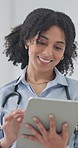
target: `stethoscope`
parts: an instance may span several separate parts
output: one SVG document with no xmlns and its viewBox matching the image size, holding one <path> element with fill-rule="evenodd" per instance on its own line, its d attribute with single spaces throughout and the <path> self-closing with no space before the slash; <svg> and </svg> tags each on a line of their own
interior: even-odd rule
<svg viewBox="0 0 78 148">
<path fill-rule="evenodd" d="M 16 85 L 14 85 L 14 87 L 13 91 L 6 96 L 4 97 L 3 102 L 0 109 L 1 119 L 1 125 L 0 125 L 1 127 L 3 124 L 3 118 L 5 114 L 3 111 L 5 106 L 10 98 L 10 97 L 15 96 L 17 96 L 18 97 L 17 102 L 17 104 L 16 109 L 17 109 L 22 99 L 22 98 L 21 94 L 17 91 L 18 89 L 18 84 Z M 2 138 L 4 135 L 3 131 L 0 126 L 0 132 L 1 130 L 2 134 Z M 16 83 L 18 81 L 17 79 Z"/>
<path fill-rule="evenodd" d="M 6 96 L 5 97 L 1 106 L 1 112 L 0 110 L 1 114 L 1 127 L 3 125 L 3 121 L 4 113 L 2 113 L 2 111 L 10 98 L 10 97 L 15 96 L 17 96 L 18 97 L 16 109 L 18 108 L 18 106 L 21 102 L 22 98 L 21 94 L 17 91 L 18 89 L 18 84 L 17 84 L 13 86 L 15 87 L 14 88 L 13 91 Z M 77 127 L 75 129 L 74 134 L 75 132 L 75 137 L 74 148 L 78 148 L 78 124 Z M 68 86 L 64 86 L 65 88 L 67 99 L 67 100 L 71 100 L 69 93 Z M 4 134 L 2 129 L 0 129 L 2 132 L 2 136 L 3 138 Z M 18 82 L 19 77 L 17 80 Z"/>
<path fill-rule="evenodd" d="M 18 108 L 18 106 L 20 103 L 22 99 L 22 98 L 21 94 L 17 91 L 18 87 L 18 84 L 14 86 L 14 90 L 6 96 L 5 97 L 1 106 L 2 110 L 3 109 L 10 98 L 10 97 L 15 96 L 17 96 L 18 97 L 16 109 Z"/>
</svg>

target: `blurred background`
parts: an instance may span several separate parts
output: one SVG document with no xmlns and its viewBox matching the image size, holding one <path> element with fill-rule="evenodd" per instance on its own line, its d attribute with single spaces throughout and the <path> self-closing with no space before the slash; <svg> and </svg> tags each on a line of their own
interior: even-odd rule
<svg viewBox="0 0 78 148">
<path fill-rule="evenodd" d="M 8 62 L 8 58 L 3 54 L 2 54 L 4 50 L 4 37 L 10 33 L 11 29 L 12 28 L 22 23 L 26 17 L 33 9 L 41 7 L 44 7 L 53 9 L 57 11 L 61 11 L 64 12 L 69 15 L 72 19 L 75 25 L 76 29 L 76 40 L 78 43 L 78 0 L 45 0 L 0 0 L 0 87 L 9 82 L 19 77 L 19 76 L 22 71 L 20 68 L 20 64 L 17 66 L 13 66 L 12 62 Z M 75 67 L 74 74 L 70 77 L 78 80 L 78 61 L 77 61 L 75 62 L 74 63 Z"/>
</svg>

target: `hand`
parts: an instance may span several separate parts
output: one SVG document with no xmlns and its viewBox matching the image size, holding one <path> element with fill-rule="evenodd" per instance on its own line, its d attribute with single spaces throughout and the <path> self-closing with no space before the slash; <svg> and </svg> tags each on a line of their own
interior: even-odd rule
<svg viewBox="0 0 78 148">
<path fill-rule="evenodd" d="M 24 116 L 24 111 L 20 110 L 17 110 L 13 111 L 8 115 L 4 117 L 4 123 L 2 127 L 2 128 L 4 132 L 4 137 L 1 141 L 1 145 L 3 145 L 3 147 L 7 147 L 6 148 L 12 145 L 16 140 L 17 139 L 19 130 Z"/>
<path fill-rule="evenodd" d="M 68 130 L 67 123 L 64 123 L 62 126 L 62 132 L 59 134 L 56 133 L 56 128 L 54 119 L 53 115 L 50 115 L 49 119 L 50 121 L 50 129 L 47 131 L 43 125 L 38 118 L 34 117 L 36 118 L 33 118 L 33 119 L 39 130 L 39 132 L 36 131 L 30 124 L 26 124 L 26 126 L 31 132 L 34 136 L 23 134 L 22 136 L 25 138 L 35 141 L 42 143 L 44 146 L 44 148 L 58 148 L 56 147 L 61 148 L 66 148 L 66 147 L 68 140 Z"/>
</svg>

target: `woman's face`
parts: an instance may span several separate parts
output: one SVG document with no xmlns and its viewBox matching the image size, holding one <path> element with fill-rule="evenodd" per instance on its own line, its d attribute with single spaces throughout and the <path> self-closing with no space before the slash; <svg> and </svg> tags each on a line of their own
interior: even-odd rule
<svg viewBox="0 0 78 148">
<path fill-rule="evenodd" d="M 37 70 L 46 72 L 51 70 L 51 72 L 53 68 L 54 70 L 54 68 L 63 58 L 64 53 L 66 44 L 65 41 L 65 35 L 62 29 L 57 26 L 52 26 L 50 29 L 45 32 L 42 33 L 36 43 L 36 40 L 37 36 L 28 41 L 27 44 L 29 51 L 29 63 L 28 65 L 29 67 L 34 69 Z"/>
</svg>

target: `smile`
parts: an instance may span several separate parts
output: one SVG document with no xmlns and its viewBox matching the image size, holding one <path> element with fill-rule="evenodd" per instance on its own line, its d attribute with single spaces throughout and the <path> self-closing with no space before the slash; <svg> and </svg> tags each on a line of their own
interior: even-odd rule
<svg viewBox="0 0 78 148">
<path fill-rule="evenodd" d="M 48 64 L 48 63 L 52 62 L 52 60 L 46 59 L 44 59 L 38 56 L 38 59 L 42 62 L 46 64 Z"/>
</svg>

